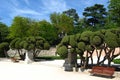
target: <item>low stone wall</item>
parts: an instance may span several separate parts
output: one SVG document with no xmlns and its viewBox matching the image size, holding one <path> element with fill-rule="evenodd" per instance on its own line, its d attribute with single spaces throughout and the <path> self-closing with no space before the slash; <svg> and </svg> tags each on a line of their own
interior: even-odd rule
<svg viewBox="0 0 120 80">
<path fill-rule="evenodd" d="M 56 48 L 55 47 L 51 47 L 49 50 L 41 50 L 41 51 L 38 56 L 55 56 L 56 55 Z M 7 53 L 8 53 L 9 56 L 11 56 L 11 57 L 15 55 L 15 56 L 18 56 L 18 53 L 17 50 L 12 50 L 11 48 Z M 24 51 L 23 51 L 24 52 Z M 17 54 L 16 53 L 17 53 Z M 16 54 L 16 55 L 15 54 Z"/>
<path fill-rule="evenodd" d="M 56 48 L 54 47 L 52 47 L 48 50 L 42 50 L 39 54 L 38 56 L 55 56 L 56 54 Z"/>
</svg>

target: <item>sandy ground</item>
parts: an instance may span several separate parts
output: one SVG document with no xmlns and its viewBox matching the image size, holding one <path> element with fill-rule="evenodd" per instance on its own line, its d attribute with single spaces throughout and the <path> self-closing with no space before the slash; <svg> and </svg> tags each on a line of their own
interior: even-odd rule
<svg viewBox="0 0 120 80">
<path fill-rule="evenodd" d="M 18 63 L 14 63 L 12 62 L 8 59 L 0 59 L 0 80 L 120 80 L 120 72 L 115 72 L 114 76 L 116 77 L 111 79 L 109 78 L 95 76 L 91 76 L 88 72 L 88 70 L 83 72 L 82 72 L 79 70 L 78 72 L 72 71 L 74 72 L 68 72 L 64 71 L 64 68 L 62 66 L 64 62 L 63 60 L 46 61 L 34 62 L 30 64 L 26 64 L 22 61 L 21 61 Z"/>
</svg>

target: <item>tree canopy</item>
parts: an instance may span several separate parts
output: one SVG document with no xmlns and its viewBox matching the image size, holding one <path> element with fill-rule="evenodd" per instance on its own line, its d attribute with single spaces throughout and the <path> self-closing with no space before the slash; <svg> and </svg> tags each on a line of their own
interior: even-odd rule
<svg viewBox="0 0 120 80">
<path fill-rule="evenodd" d="M 54 26 L 58 29 L 58 34 L 63 32 L 63 33 L 67 34 L 73 30 L 73 19 L 64 14 L 56 13 L 54 13 L 50 15 L 50 18 L 53 25 Z"/>
<path fill-rule="evenodd" d="M 85 16 L 85 23 L 88 25 L 86 26 L 98 27 L 96 26 L 103 27 L 105 24 L 105 19 L 107 15 L 106 8 L 104 8 L 104 5 L 98 4 L 93 5 L 95 6 L 88 7 L 84 9 L 83 16 Z"/>
<path fill-rule="evenodd" d="M 109 23 L 111 23 L 118 27 L 120 26 L 120 0 L 109 0 L 109 7 L 108 5 L 109 13 L 109 20 L 110 18 Z"/>
<path fill-rule="evenodd" d="M 7 37 L 9 33 L 9 29 L 8 26 L 1 22 L 0 23 L 0 43 L 6 41 Z"/>
</svg>

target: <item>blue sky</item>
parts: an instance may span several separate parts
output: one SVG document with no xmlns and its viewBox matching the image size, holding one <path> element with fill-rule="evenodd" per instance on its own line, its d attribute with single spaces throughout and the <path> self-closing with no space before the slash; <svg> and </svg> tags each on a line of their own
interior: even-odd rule
<svg viewBox="0 0 120 80">
<path fill-rule="evenodd" d="M 15 16 L 22 16 L 27 17 L 38 20 L 42 20 L 44 19 L 49 21 L 49 17 L 51 13 L 56 12 L 61 12 L 69 9 L 72 8 L 76 9 L 78 14 L 79 14 L 80 17 L 82 17 L 82 13 L 84 10 L 84 8 L 91 6 L 92 6 L 97 3 L 105 5 L 106 8 L 108 5 L 108 0 L 0 0 L 0 22 L 2 22 L 8 25 L 9 26 L 11 25 L 12 21 Z"/>
</svg>

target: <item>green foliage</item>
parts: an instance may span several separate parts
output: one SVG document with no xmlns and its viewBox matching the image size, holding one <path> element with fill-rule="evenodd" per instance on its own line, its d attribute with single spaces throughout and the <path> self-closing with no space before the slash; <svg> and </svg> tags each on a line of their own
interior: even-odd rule
<svg viewBox="0 0 120 80">
<path fill-rule="evenodd" d="M 69 36 L 64 36 L 61 42 L 63 45 L 68 45 L 69 43 Z"/>
<path fill-rule="evenodd" d="M 116 64 L 120 64 L 120 59 L 115 59 L 112 61 Z"/>
<path fill-rule="evenodd" d="M 7 52 L 9 49 L 9 43 L 7 42 L 4 42 L 0 43 L 0 57 L 5 57 L 6 56 L 5 53 L 6 55 L 5 50 Z"/>
<path fill-rule="evenodd" d="M 62 33 L 60 32 L 68 33 L 72 31 L 73 29 L 73 19 L 64 14 L 56 13 L 54 13 L 50 15 L 50 19 L 52 23 L 56 28 L 58 32 L 56 33 Z"/>
<path fill-rule="evenodd" d="M 78 45 L 78 49 L 79 49 L 84 52 L 85 50 L 85 46 L 86 46 L 84 42 L 79 42 Z"/>
<path fill-rule="evenodd" d="M 95 49 L 90 45 L 86 45 L 85 48 L 85 50 L 90 51 L 91 51 Z"/>
<path fill-rule="evenodd" d="M 23 45 L 23 48 L 27 50 L 29 45 L 26 41 L 25 41 Z"/>
<path fill-rule="evenodd" d="M 69 42 L 70 46 L 74 48 L 75 47 L 77 46 L 75 39 L 75 35 L 71 35 L 70 37 L 70 41 Z"/>
<path fill-rule="evenodd" d="M 85 23 L 87 26 L 91 26 L 95 28 L 98 26 L 99 27 L 104 27 L 105 23 L 105 19 L 107 15 L 106 8 L 105 10 L 104 5 L 98 4 L 96 4 L 93 6 L 85 8 L 83 14 L 85 17 Z"/>
<path fill-rule="evenodd" d="M 8 29 L 7 25 L 4 24 L 0 22 L 0 43 L 3 42 L 5 42 L 9 33 L 9 29 Z"/>
<path fill-rule="evenodd" d="M 108 7 L 109 9 L 109 23 L 112 24 L 110 23 L 115 24 L 116 24 L 117 28 L 118 27 L 120 26 L 120 13 L 119 15 L 120 9 L 120 0 L 111 0 L 109 1 L 110 3 Z"/>
<path fill-rule="evenodd" d="M 81 50 L 77 48 L 76 49 L 76 53 L 82 56 L 83 56 L 84 52 Z"/>
<path fill-rule="evenodd" d="M 74 47 L 73 49 L 72 47 L 70 50 L 71 53 L 74 53 L 75 51 Z"/>
<path fill-rule="evenodd" d="M 27 42 L 24 44 L 24 48 L 28 50 L 41 49 L 41 50 L 44 49 L 49 49 L 50 45 L 49 44 L 44 38 L 40 37 L 26 37 L 25 41 Z"/>
<path fill-rule="evenodd" d="M 10 44 L 10 48 L 12 49 L 16 49 L 17 48 L 17 44 L 19 48 L 19 43 L 16 44 L 16 42 L 20 40 L 20 38 L 16 38 L 12 40 Z"/>
<path fill-rule="evenodd" d="M 44 43 L 44 49 L 47 49 L 47 51 L 50 47 L 49 43 Z"/>
<path fill-rule="evenodd" d="M 75 9 L 70 9 L 68 10 L 63 12 L 63 14 L 65 14 L 70 17 L 73 18 L 74 22 L 74 25 L 77 25 L 78 23 L 79 18 L 78 14 Z"/>
<path fill-rule="evenodd" d="M 28 31 L 30 27 L 30 23 L 29 25 L 30 21 L 30 19 L 28 18 L 17 16 L 13 19 L 13 22 L 10 28 L 10 31 L 9 38 L 16 38 L 17 37 L 22 38 L 28 36 Z"/>
<path fill-rule="evenodd" d="M 53 41 L 54 43 L 57 38 L 58 37 L 57 32 L 55 28 L 56 27 L 52 27 L 54 26 L 52 25 L 48 22 L 45 20 L 43 20 L 39 22 L 39 27 L 40 27 L 39 31 L 39 35 L 44 38 L 48 41 L 49 41 L 50 44 L 54 44 Z"/>
<path fill-rule="evenodd" d="M 102 39 L 98 36 L 94 36 L 91 41 L 91 44 L 96 46 L 100 46 L 102 43 Z"/>
<path fill-rule="evenodd" d="M 105 35 L 105 43 L 106 43 L 108 47 L 113 48 L 115 48 L 119 46 L 120 45 L 116 42 L 118 42 L 117 39 L 118 39 L 116 34 L 113 33 L 109 31 L 107 31 Z"/>
<path fill-rule="evenodd" d="M 81 36 L 81 40 L 85 42 L 89 43 L 90 39 L 90 37 L 93 33 L 90 31 L 86 31 L 82 33 Z"/>
<path fill-rule="evenodd" d="M 56 52 L 59 56 L 60 54 L 60 57 L 64 59 L 67 58 L 68 52 L 68 50 L 66 46 L 62 46 L 58 48 Z"/>
<path fill-rule="evenodd" d="M 75 39 L 78 43 L 81 39 L 79 38 L 81 38 L 81 34 L 79 33 L 75 35 Z"/>
</svg>

